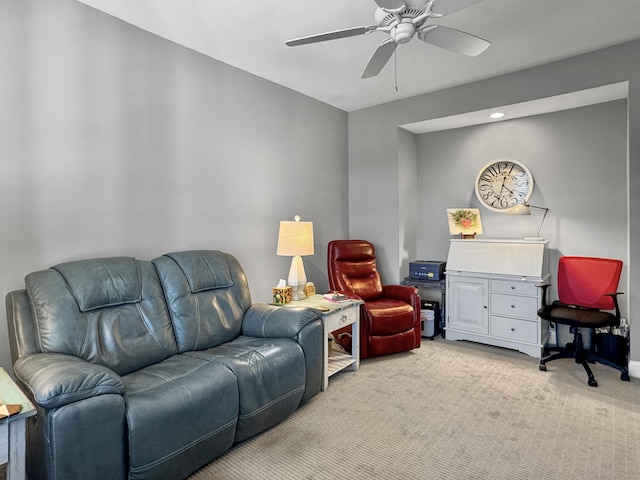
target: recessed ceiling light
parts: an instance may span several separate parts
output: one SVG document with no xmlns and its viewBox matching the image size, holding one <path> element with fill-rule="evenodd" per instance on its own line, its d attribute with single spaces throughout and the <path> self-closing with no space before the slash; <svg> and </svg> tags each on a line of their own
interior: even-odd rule
<svg viewBox="0 0 640 480">
<path fill-rule="evenodd" d="M 491 114 L 490 113 L 490 118 L 494 119 L 498 119 L 504 117 L 505 114 L 501 112 L 495 112 Z"/>
</svg>

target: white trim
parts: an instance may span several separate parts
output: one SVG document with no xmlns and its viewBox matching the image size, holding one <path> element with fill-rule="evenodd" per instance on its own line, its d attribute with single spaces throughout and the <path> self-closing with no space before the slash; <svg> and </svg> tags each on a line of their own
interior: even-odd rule
<svg viewBox="0 0 640 480">
<path fill-rule="evenodd" d="M 629 361 L 628 370 L 629 376 L 632 377 L 636 378 L 640 378 L 640 361 L 631 360 L 633 361 Z"/>
</svg>

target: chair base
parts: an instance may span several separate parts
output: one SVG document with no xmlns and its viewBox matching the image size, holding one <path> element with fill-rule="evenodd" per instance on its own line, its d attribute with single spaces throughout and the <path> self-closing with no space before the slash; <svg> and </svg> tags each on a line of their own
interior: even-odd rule
<svg viewBox="0 0 640 480">
<path fill-rule="evenodd" d="M 581 364 L 585 370 L 588 376 L 588 385 L 597 388 L 598 384 L 588 363 L 598 363 L 612 367 L 620 371 L 622 381 L 630 381 L 627 366 L 619 365 L 599 355 L 593 351 L 584 349 L 581 332 L 579 328 L 574 327 L 574 341 L 568 344 L 563 348 L 553 347 L 544 350 L 558 350 L 557 352 L 544 357 L 540 360 L 539 368 L 542 372 L 547 370 L 546 364 L 551 361 L 566 358 L 571 358 L 575 359 L 575 363 Z"/>
</svg>

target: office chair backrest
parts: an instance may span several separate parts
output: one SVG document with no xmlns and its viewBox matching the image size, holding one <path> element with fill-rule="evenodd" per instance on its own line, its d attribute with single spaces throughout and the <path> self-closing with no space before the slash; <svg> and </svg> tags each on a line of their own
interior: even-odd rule
<svg viewBox="0 0 640 480">
<path fill-rule="evenodd" d="M 559 300 L 566 304 L 605 310 L 613 310 L 615 305 L 611 297 L 603 295 L 617 291 L 623 263 L 622 261 L 613 259 L 573 256 L 565 256 L 560 258 L 558 272 L 558 292 Z"/>
</svg>

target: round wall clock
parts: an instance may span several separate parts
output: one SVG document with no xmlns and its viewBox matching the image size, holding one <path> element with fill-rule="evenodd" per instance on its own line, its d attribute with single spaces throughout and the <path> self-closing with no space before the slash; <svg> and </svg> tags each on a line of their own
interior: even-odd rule
<svg viewBox="0 0 640 480">
<path fill-rule="evenodd" d="M 524 164 L 518 161 L 509 159 L 502 159 L 491 162 L 480 169 L 475 182 L 475 193 L 481 204 L 491 210 L 498 212 L 503 212 L 518 204 L 523 204 L 527 202 L 533 192 L 534 181 L 530 171 Z"/>
</svg>

